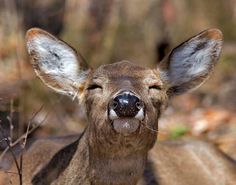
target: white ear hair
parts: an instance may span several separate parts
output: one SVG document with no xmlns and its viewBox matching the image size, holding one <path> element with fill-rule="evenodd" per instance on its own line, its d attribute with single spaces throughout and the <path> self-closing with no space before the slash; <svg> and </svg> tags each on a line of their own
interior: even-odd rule
<svg viewBox="0 0 236 185">
<path fill-rule="evenodd" d="M 176 94 L 179 94 L 188 91 L 197 87 L 201 85 L 206 80 L 213 69 L 219 58 L 221 52 L 222 44 L 222 33 L 217 29 L 209 29 L 191 38 L 174 49 L 172 51 L 168 57 L 165 61 L 161 62 L 160 69 L 161 67 L 162 74 L 168 81 L 170 88 L 170 90 Z"/>
<path fill-rule="evenodd" d="M 76 96 L 79 86 L 84 82 L 86 77 L 87 77 L 88 71 L 83 69 L 82 64 L 85 62 L 79 60 L 83 60 L 82 57 L 78 56 L 75 50 L 68 45 L 64 42 L 56 38 L 45 31 L 40 29 L 34 28 L 28 31 L 26 35 L 27 46 L 28 52 L 31 58 L 32 63 L 36 73 L 44 83 L 54 90 L 59 93 L 64 94 L 71 96 Z"/>
</svg>

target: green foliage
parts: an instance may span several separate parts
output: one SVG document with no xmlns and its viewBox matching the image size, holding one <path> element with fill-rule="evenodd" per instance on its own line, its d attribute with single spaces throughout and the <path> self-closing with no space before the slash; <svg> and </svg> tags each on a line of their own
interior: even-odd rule
<svg viewBox="0 0 236 185">
<path fill-rule="evenodd" d="M 174 126 L 170 129 L 169 138 L 172 139 L 176 139 L 185 135 L 188 133 L 189 129 L 186 125 L 182 124 L 178 124 Z"/>
</svg>

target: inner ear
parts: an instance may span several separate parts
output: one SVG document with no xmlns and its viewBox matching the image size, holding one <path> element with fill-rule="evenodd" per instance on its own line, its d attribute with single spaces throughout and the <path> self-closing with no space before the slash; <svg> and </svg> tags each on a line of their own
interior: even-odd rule
<svg viewBox="0 0 236 185">
<path fill-rule="evenodd" d="M 85 63 L 81 55 L 77 53 L 74 49 L 64 42 L 45 31 L 37 28 L 33 28 L 28 31 L 26 35 L 27 48 L 31 59 L 31 62 L 36 73 L 45 84 L 57 92 L 66 95 L 73 96 L 77 95 L 80 88 L 86 80 L 89 70 L 85 67 Z"/>
<path fill-rule="evenodd" d="M 161 71 L 162 78 L 164 78 L 168 84 L 169 88 L 169 93 L 174 94 L 180 94 L 196 88 L 200 86 L 209 76 L 213 70 L 219 58 L 221 52 L 222 44 L 222 34 L 220 30 L 216 29 L 208 29 L 189 39 L 173 49 L 169 56 L 165 58 L 165 60 L 161 62 L 159 67 Z"/>
</svg>

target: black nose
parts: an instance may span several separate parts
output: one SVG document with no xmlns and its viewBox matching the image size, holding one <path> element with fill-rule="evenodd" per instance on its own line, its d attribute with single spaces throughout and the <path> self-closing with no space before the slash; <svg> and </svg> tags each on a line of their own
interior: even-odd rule
<svg viewBox="0 0 236 185">
<path fill-rule="evenodd" d="M 135 117 L 135 116 L 142 107 L 143 109 L 143 104 L 141 100 L 136 96 L 132 93 L 128 91 L 124 91 L 116 96 L 111 102 L 109 106 L 116 112 L 117 116 L 122 117 Z"/>
</svg>

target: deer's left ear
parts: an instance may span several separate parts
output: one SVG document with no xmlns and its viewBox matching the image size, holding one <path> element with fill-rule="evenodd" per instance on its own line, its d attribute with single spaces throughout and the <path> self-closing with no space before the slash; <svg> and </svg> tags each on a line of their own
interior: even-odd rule
<svg viewBox="0 0 236 185">
<path fill-rule="evenodd" d="M 204 31 L 197 35 L 184 42 L 177 47 L 173 49 L 169 56 L 162 61 L 159 66 L 161 73 L 162 78 L 169 84 L 169 94 L 181 94 L 188 91 L 200 86 L 204 82 L 205 82 L 209 75 L 213 70 L 219 58 L 221 52 L 223 36 L 220 30 L 216 29 L 209 29 Z"/>
</svg>

